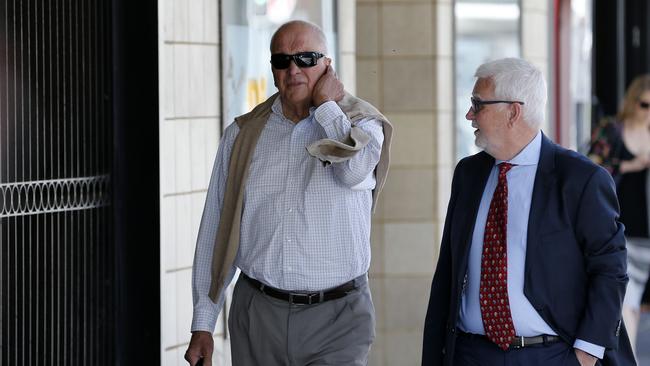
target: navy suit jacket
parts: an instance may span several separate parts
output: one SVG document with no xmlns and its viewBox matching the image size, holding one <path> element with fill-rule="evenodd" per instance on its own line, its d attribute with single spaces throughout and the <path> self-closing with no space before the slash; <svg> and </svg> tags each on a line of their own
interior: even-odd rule
<svg viewBox="0 0 650 366">
<path fill-rule="evenodd" d="M 534 183 L 528 226 L 524 287 L 524 294 L 540 315 L 566 343 L 573 345 L 576 338 L 606 347 L 603 365 L 635 365 L 628 338 L 621 321 L 621 308 L 627 282 L 624 226 L 618 222 L 619 210 L 614 183 L 609 173 L 583 156 L 558 146 L 543 135 L 539 162 Z M 438 262 L 432 284 L 424 332 L 422 366 L 452 365 L 461 297 L 473 231 L 482 194 L 495 160 L 484 151 L 460 161 L 455 169 Z"/>
</svg>

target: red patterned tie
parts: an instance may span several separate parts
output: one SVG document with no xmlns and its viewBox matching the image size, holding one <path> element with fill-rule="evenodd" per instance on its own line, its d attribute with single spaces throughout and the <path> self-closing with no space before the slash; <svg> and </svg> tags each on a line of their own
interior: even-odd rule
<svg viewBox="0 0 650 366">
<path fill-rule="evenodd" d="M 485 229 L 482 256 L 480 289 L 479 293 L 481 314 L 486 336 L 504 350 L 507 350 L 515 334 L 514 326 L 510 309 L 507 285 L 507 242 L 506 238 L 507 226 L 508 190 L 506 174 L 513 166 L 508 163 L 500 163 L 498 183 L 490 205 Z"/>
</svg>

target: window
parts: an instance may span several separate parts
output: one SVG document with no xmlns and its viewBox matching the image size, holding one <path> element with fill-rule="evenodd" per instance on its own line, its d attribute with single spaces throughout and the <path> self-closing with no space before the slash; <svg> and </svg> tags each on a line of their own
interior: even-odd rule
<svg viewBox="0 0 650 366">
<path fill-rule="evenodd" d="M 473 75 L 478 66 L 488 61 L 505 57 L 520 57 L 521 52 L 520 39 L 520 6 L 518 0 L 456 0 L 455 5 L 455 93 L 456 153 L 457 160 L 480 151 L 474 144 L 474 135 L 471 123 L 464 118 L 470 106 L 470 98 L 475 80 Z"/>
</svg>

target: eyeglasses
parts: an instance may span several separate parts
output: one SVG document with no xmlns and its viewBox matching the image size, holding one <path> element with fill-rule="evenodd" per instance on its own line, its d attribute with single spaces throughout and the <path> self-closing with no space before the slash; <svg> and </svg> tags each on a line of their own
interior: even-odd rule
<svg viewBox="0 0 650 366">
<path fill-rule="evenodd" d="M 650 102 L 646 102 L 641 100 L 639 102 L 639 106 L 643 109 L 649 109 L 650 107 Z"/>
<path fill-rule="evenodd" d="M 478 114 L 484 105 L 493 104 L 498 104 L 503 103 L 512 104 L 516 103 L 522 105 L 526 104 L 525 103 L 520 101 L 515 101 L 493 100 L 486 101 L 482 100 L 479 100 L 471 96 L 472 110 L 474 114 Z"/>
<path fill-rule="evenodd" d="M 316 52 L 302 52 L 291 55 L 285 54 L 273 54 L 270 61 L 274 69 L 287 69 L 289 66 L 292 59 L 296 65 L 301 68 L 308 68 L 317 65 L 318 59 L 324 57 L 324 54 Z"/>
</svg>

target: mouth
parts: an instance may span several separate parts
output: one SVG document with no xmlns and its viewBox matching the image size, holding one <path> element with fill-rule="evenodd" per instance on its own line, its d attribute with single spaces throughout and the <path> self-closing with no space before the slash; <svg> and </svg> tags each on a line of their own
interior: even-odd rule
<svg viewBox="0 0 650 366">
<path fill-rule="evenodd" d="M 289 81 L 286 85 L 289 87 L 293 87 L 298 86 L 305 84 L 305 82 L 301 81 Z"/>
</svg>

